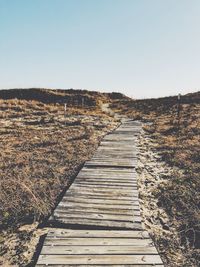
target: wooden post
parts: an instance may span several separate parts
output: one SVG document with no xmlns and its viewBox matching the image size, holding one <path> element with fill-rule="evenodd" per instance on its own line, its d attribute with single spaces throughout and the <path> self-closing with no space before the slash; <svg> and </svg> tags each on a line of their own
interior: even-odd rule
<svg viewBox="0 0 200 267">
<path fill-rule="evenodd" d="M 180 114 L 181 100 L 181 95 L 179 92 L 178 97 L 177 109 L 178 123 L 178 134 L 180 131 Z"/>
<path fill-rule="evenodd" d="M 178 119 L 180 116 L 180 106 L 181 98 L 181 94 L 178 94 L 178 102 L 177 109 Z"/>
<path fill-rule="evenodd" d="M 64 116 L 66 119 L 66 115 L 67 105 L 65 102 L 64 107 Z"/>
<path fill-rule="evenodd" d="M 64 122 L 66 126 L 66 114 L 67 108 L 67 104 L 65 102 L 64 107 Z"/>
</svg>

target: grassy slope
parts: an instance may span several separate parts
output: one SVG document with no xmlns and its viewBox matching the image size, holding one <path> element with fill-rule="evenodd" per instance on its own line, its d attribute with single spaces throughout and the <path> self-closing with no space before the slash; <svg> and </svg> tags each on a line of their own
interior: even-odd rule
<svg viewBox="0 0 200 267">
<path fill-rule="evenodd" d="M 200 237 L 200 216 L 199 212 L 200 206 L 200 181 L 199 177 L 200 167 L 200 93 L 198 93 L 182 96 L 181 100 L 180 117 L 178 117 L 177 110 L 177 97 L 172 97 L 156 99 L 142 100 L 116 100 L 113 106 L 114 109 L 135 119 L 140 119 L 147 122 L 151 122 L 151 125 L 146 125 L 143 127 L 156 144 L 156 150 L 164 161 L 171 167 L 179 171 L 174 173 L 168 179 L 167 183 L 164 187 L 160 185 L 159 192 L 155 192 L 158 207 L 164 208 L 171 220 L 172 224 L 177 230 L 180 240 L 179 248 L 180 246 L 185 259 L 185 266 L 199 266 L 200 258 L 199 259 Z"/>
<path fill-rule="evenodd" d="M 32 241 L 30 239 L 34 232 L 18 231 L 20 226 L 27 223 L 40 222 L 51 213 L 52 209 L 55 205 L 59 195 L 64 188 L 68 185 L 85 160 L 89 159 L 94 151 L 103 135 L 117 126 L 118 122 L 101 111 L 101 104 L 105 102 L 109 102 L 115 94 L 108 95 L 95 92 L 79 91 L 68 90 L 68 91 L 59 90 L 55 91 L 49 90 L 29 89 L 31 90 L 4 90 L 0 91 L 0 155 L 1 159 L 0 166 L 1 171 L 0 176 L 0 227 L 6 231 L 0 238 L 0 242 L 5 241 L 4 237 L 8 239 L 8 229 L 12 228 L 10 237 L 11 242 L 5 243 L 1 243 L 1 254 L 14 263 L 20 264 L 24 267 L 31 257 L 24 254 Z M 64 117 L 64 107 L 63 103 L 67 103 L 66 119 Z M 12 247 L 12 239 L 15 239 L 15 246 Z M 21 247 L 20 251 L 16 251 L 16 247 Z"/>
</svg>

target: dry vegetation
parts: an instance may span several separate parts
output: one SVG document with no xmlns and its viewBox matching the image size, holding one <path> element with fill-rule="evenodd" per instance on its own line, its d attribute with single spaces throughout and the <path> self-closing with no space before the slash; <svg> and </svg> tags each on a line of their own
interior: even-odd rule
<svg viewBox="0 0 200 267">
<path fill-rule="evenodd" d="M 65 91 L 38 90 L 33 89 L 29 90 L 18 90 L 0 91 L 0 155 L 1 159 L 0 166 L 1 171 L 0 176 L 0 225 L 1 229 L 0 242 L 1 247 L 0 252 L 0 265 L 8 266 L 8 263 L 17 266 L 25 266 L 29 263 L 35 248 L 39 234 L 37 227 L 50 214 L 56 203 L 60 193 L 68 186 L 84 162 L 91 157 L 101 138 L 109 131 L 113 130 L 118 124 L 115 119 L 102 112 L 101 107 L 102 103 L 110 101 L 110 96 L 102 94 L 84 91 Z M 63 103 L 67 103 L 66 117 L 64 117 L 64 108 Z M 25 224 L 29 224 L 27 228 Z"/>
<path fill-rule="evenodd" d="M 200 250 L 200 181 L 199 177 L 200 161 L 200 93 L 186 95 L 181 98 L 181 108 L 179 118 L 177 112 L 177 97 L 134 101 L 119 94 L 102 94 L 94 92 L 68 90 L 64 91 L 38 90 L 32 89 L 26 91 L 18 90 L 0 91 L 0 144 L 1 148 L 0 177 L 0 225 L 2 230 L 0 237 L 0 265 L 9 266 L 26 266 L 30 261 L 39 237 L 43 232 L 37 227 L 51 212 L 55 205 L 62 190 L 68 186 L 86 159 L 90 158 L 102 137 L 117 126 L 118 122 L 112 117 L 102 111 L 102 104 L 110 102 L 115 111 L 144 122 L 144 134 L 140 149 L 145 151 L 141 156 L 146 165 L 146 173 L 140 183 L 144 194 L 140 194 L 144 204 L 143 210 L 147 209 L 149 214 L 146 219 L 146 223 L 151 220 L 149 226 L 153 237 L 162 256 L 166 266 L 195 267 L 199 266 L 200 260 L 199 254 Z M 162 234 L 157 234 L 152 227 L 159 223 Z M 67 103 L 66 117 L 64 117 L 63 103 Z"/>
<path fill-rule="evenodd" d="M 157 160 L 161 164 L 165 163 L 167 168 L 172 170 L 169 174 L 165 175 L 164 182 L 159 184 L 152 193 L 156 202 L 156 209 L 163 209 L 168 216 L 170 228 L 163 226 L 165 228 L 170 231 L 172 228 L 176 230 L 176 234 L 168 239 L 166 235 L 159 239 L 158 236 L 156 242 L 160 251 L 167 266 L 174 266 L 197 267 L 200 263 L 200 258 L 199 254 L 200 250 L 200 181 L 199 177 L 200 167 L 200 93 L 181 96 L 180 116 L 178 116 L 177 107 L 177 97 L 132 101 L 134 100 L 116 100 L 112 107 L 117 111 L 127 115 L 133 118 L 142 120 L 151 123 L 144 124 L 144 129 L 146 137 L 146 145 L 153 150 L 154 154 L 159 156 Z M 172 261 L 173 253 L 176 254 L 181 250 L 182 258 Z M 156 180 L 156 173 L 154 169 L 151 169 L 151 176 Z M 151 184 L 146 187 L 152 186 Z"/>
</svg>

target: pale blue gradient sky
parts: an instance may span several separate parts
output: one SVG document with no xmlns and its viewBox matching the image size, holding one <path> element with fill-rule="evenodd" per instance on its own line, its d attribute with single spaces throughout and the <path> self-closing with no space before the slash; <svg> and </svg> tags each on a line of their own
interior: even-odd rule
<svg viewBox="0 0 200 267">
<path fill-rule="evenodd" d="M 152 97 L 197 91 L 200 87 L 200 0 L 194 0 L 0 0 L 0 88 L 38 87 L 61 88 L 84 88 L 92 90 L 109 91 L 119 91 L 134 97 Z"/>
</svg>

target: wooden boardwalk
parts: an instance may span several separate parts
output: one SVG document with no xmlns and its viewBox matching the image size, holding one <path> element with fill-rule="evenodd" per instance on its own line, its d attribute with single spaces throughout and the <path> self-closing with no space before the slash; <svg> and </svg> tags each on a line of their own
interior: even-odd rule
<svg viewBox="0 0 200 267">
<path fill-rule="evenodd" d="M 37 266 L 107 266 L 141 266 L 145 267 L 150 266 L 164 266 L 158 253 L 152 241 L 142 227 L 141 220 L 137 187 L 137 179 L 135 169 L 137 162 L 137 150 L 136 141 L 137 137 L 140 132 L 140 124 L 130 120 L 125 120 L 121 126 L 112 133 L 105 137 L 91 160 L 86 162 L 84 166 L 50 218 L 50 222 L 52 226 L 46 237 L 37 263 Z"/>
</svg>

